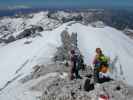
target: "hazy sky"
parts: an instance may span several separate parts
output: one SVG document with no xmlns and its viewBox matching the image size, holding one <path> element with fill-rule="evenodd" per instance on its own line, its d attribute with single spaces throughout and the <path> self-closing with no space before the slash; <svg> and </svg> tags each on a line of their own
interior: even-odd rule
<svg viewBox="0 0 133 100">
<path fill-rule="evenodd" d="M 88 7 L 95 6 L 93 7 L 102 6 L 113 6 L 128 7 L 133 7 L 133 0 L 0 0 L 0 7 L 2 7 L 6 8 L 8 6 L 22 6 L 37 7 Z"/>
</svg>

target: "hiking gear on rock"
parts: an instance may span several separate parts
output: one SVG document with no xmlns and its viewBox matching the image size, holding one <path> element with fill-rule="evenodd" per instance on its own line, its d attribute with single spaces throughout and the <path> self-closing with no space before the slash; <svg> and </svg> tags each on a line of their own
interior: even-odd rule
<svg viewBox="0 0 133 100">
<path fill-rule="evenodd" d="M 84 90 L 90 92 L 88 91 L 94 90 L 94 83 L 91 83 L 91 82 L 89 78 L 87 78 L 86 80 L 85 78 L 84 85 Z"/>
<path fill-rule="evenodd" d="M 109 96 L 104 95 L 100 95 L 98 100 L 109 100 Z"/>
</svg>

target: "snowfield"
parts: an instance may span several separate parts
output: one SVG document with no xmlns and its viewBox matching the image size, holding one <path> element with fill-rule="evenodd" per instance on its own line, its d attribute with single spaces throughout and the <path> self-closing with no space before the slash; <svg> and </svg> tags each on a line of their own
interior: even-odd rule
<svg viewBox="0 0 133 100">
<path fill-rule="evenodd" d="M 133 85 L 133 77 L 132 79 L 133 72 L 132 74 L 133 69 L 132 64 L 133 66 L 133 41 L 125 35 L 120 31 L 108 26 L 105 26 L 101 28 L 95 27 L 94 28 L 91 24 L 87 26 L 80 23 L 74 22 L 68 22 L 55 29 L 51 31 L 44 31 L 40 33 L 43 36 L 39 36 L 32 38 L 24 38 L 8 44 L 0 46 L 0 88 L 4 90 L 1 91 L 0 98 L 2 100 L 36 100 L 38 99 L 34 98 L 33 93 L 28 92 L 28 88 L 27 87 L 35 83 L 33 82 L 32 82 L 28 85 L 22 85 L 17 81 L 26 75 L 30 74 L 32 71 L 32 67 L 33 67 L 38 64 L 43 64 L 52 63 L 51 59 L 56 51 L 56 48 L 60 46 L 61 44 L 61 40 L 60 35 L 63 30 L 67 30 L 71 35 L 73 32 L 78 34 L 78 46 L 82 53 L 86 64 L 91 65 L 92 63 L 93 58 L 95 54 L 95 49 L 98 47 L 102 48 L 103 52 L 108 56 L 110 57 L 112 63 L 113 69 L 113 73 L 114 77 L 118 80 L 124 80 L 124 82 L 128 84 Z M 7 82 L 10 83 L 4 88 L 3 88 Z M 56 78 L 56 74 L 49 74 L 55 76 Z M 28 40 L 29 44 L 25 44 Z M 12 84 L 9 82 L 13 80 Z"/>
<path fill-rule="evenodd" d="M 42 33 L 43 37 L 39 37 L 39 36 L 35 38 L 25 39 L 19 40 L 1 47 L 0 50 L 0 54 L 1 56 L 0 61 L 3 63 L 0 63 L 0 68 L 1 72 L 0 79 L 1 79 L 0 84 L 2 86 L 8 81 L 13 78 L 11 77 L 13 76 L 14 78 L 14 75 L 19 74 L 15 72 L 20 68 L 23 67 L 27 68 L 25 69 L 32 68 L 33 66 L 32 64 L 45 63 L 50 61 L 50 58 L 52 58 L 56 50 L 56 47 L 60 45 L 60 33 L 57 29 L 57 31 L 49 32 L 47 31 Z M 28 41 L 32 42 L 29 44 L 23 44 Z M 24 67 L 26 66 L 30 66 L 28 68 Z M 8 70 L 6 69 L 11 68 Z"/>
</svg>

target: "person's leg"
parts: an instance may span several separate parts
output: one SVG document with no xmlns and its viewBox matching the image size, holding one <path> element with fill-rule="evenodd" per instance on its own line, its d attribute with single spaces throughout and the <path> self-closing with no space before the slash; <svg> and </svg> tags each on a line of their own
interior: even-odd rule
<svg viewBox="0 0 133 100">
<path fill-rule="evenodd" d="M 74 70 L 72 66 L 70 69 L 70 80 L 73 80 L 74 78 Z"/>
<path fill-rule="evenodd" d="M 82 79 L 82 78 L 79 74 L 79 69 L 78 69 L 75 71 L 76 79 Z"/>
<path fill-rule="evenodd" d="M 94 70 L 94 81 L 97 82 L 99 81 L 99 69 L 95 67 Z"/>
<path fill-rule="evenodd" d="M 79 71 L 77 69 L 75 72 L 76 78 L 79 78 Z"/>
</svg>

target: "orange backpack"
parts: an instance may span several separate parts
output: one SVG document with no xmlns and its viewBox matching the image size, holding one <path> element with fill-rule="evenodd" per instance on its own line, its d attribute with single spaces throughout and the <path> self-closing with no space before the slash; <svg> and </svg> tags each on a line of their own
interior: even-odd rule
<svg viewBox="0 0 133 100">
<path fill-rule="evenodd" d="M 106 73 L 109 71 L 109 67 L 107 66 L 102 65 L 99 70 L 99 72 Z"/>
</svg>

